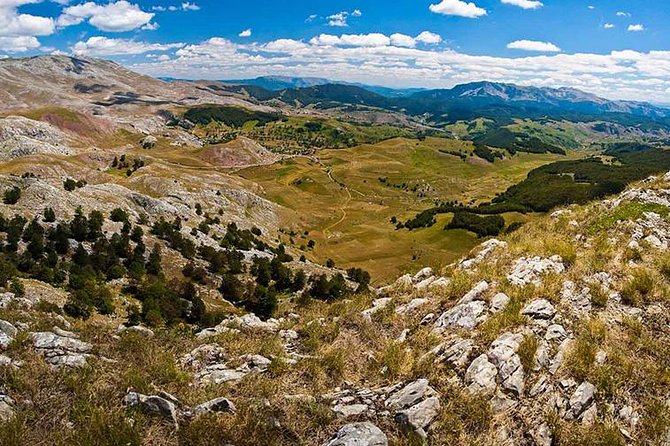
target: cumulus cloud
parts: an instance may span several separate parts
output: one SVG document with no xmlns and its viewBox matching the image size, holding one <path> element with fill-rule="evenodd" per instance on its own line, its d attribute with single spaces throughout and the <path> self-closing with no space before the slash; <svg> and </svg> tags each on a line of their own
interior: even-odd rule
<svg viewBox="0 0 670 446">
<path fill-rule="evenodd" d="M 501 0 L 502 4 L 507 4 L 517 6 L 524 9 L 536 9 L 540 8 L 544 6 L 542 2 L 534 0 Z"/>
<path fill-rule="evenodd" d="M 197 11 L 201 9 L 200 6 L 194 3 L 186 2 L 185 2 L 181 4 L 181 9 L 185 11 Z"/>
<path fill-rule="evenodd" d="M 40 0 L 0 0 L 0 36 L 20 37 L 27 36 L 25 37 L 44 36 L 53 34 L 55 30 L 55 25 L 53 19 L 46 17 L 36 16 L 28 14 L 19 13 L 18 8 L 25 5 L 38 2 Z"/>
<path fill-rule="evenodd" d="M 423 43 L 428 45 L 440 43 L 442 39 L 439 35 L 425 31 L 415 37 L 399 33 L 395 33 L 389 36 L 381 33 L 357 34 L 343 34 L 339 36 L 328 34 L 322 34 L 309 40 L 309 44 L 317 46 L 337 46 L 360 47 L 377 47 L 390 46 L 404 48 L 413 48 L 419 43 Z"/>
<path fill-rule="evenodd" d="M 552 43 L 548 42 L 537 41 L 527 40 L 516 40 L 518 41 L 510 42 L 507 46 L 508 49 L 515 49 L 524 51 L 545 52 L 560 52 L 561 50 L 559 47 Z"/>
<path fill-rule="evenodd" d="M 94 36 L 85 41 L 79 41 L 71 48 L 73 53 L 79 55 L 96 56 L 100 57 L 116 55 L 135 55 L 147 53 L 153 51 L 167 51 L 183 47 L 183 43 L 162 44 L 150 43 L 127 39 L 117 39 L 100 36 Z"/>
<path fill-rule="evenodd" d="M 28 51 L 34 49 L 40 48 L 40 43 L 36 37 L 30 36 L 0 36 L 0 50 L 4 52 L 15 53 Z"/>
<path fill-rule="evenodd" d="M 252 35 L 252 31 L 251 29 L 248 29 L 244 30 L 239 33 L 239 37 L 245 37 L 243 38 L 249 37 Z"/>
<path fill-rule="evenodd" d="M 644 25 L 640 24 L 632 24 L 628 26 L 627 30 L 630 32 L 641 32 L 645 30 Z"/>
<path fill-rule="evenodd" d="M 631 17 L 631 14 L 627 12 L 622 11 L 618 11 L 617 13 L 616 11 L 616 16 L 621 17 Z"/>
<path fill-rule="evenodd" d="M 602 26 L 606 29 L 611 29 L 615 28 L 615 25 L 611 23 L 606 23 Z"/>
<path fill-rule="evenodd" d="M 335 14 L 330 15 L 326 17 L 328 26 L 336 27 L 347 27 L 349 17 L 361 17 L 362 13 L 360 9 L 355 9 L 352 11 L 342 11 Z M 311 21 L 317 16 L 313 15 L 308 18 L 309 21 Z"/>
<path fill-rule="evenodd" d="M 460 0 L 443 0 L 437 4 L 432 4 L 429 6 L 429 10 L 434 13 L 446 15 L 450 15 L 471 18 L 477 18 L 486 15 L 487 11 L 483 8 L 479 7 L 473 2 L 467 2 Z"/>
<path fill-rule="evenodd" d="M 442 37 L 439 35 L 428 31 L 424 31 L 416 37 L 416 41 L 431 45 L 432 44 L 438 44 L 442 41 Z"/>
<path fill-rule="evenodd" d="M 65 8 L 62 13 L 57 22 L 59 26 L 70 26 L 79 24 L 87 20 L 91 25 L 100 30 L 110 32 L 122 32 L 134 30 L 146 26 L 150 28 L 156 25 L 150 25 L 151 21 L 155 14 L 143 11 L 137 4 L 133 4 L 125 0 L 108 3 L 109 4 L 100 5 L 93 2 L 88 2 L 78 5 Z"/>
</svg>

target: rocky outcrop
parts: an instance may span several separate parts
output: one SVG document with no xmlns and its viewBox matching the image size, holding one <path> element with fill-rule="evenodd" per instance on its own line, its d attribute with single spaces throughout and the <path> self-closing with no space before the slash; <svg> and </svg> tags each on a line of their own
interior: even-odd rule
<svg viewBox="0 0 670 446">
<path fill-rule="evenodd" d="M 507 278 L 512 284 L 521 286 L 532 283 L 540 285 L 542 276 L 547 273 L 561 273 L 565 271 L 565 266 L 560 256 L 553 256 L 549 258 L 542 258 L 540 256 L 527 258 L 523 257 L 517 260 Z"/>
<path fill-rule="evenodd" d="M 87 359 L 91 357 L 90 353 L 93 347 L 91 344 L 79 340 L 77 335 L 73 333 L 55 329 L 58 333 L 50 332 L 44 332 L 32 333 L 31 337 L 32 339 L 34 348 L 43 355 L 48 363 L 54 366 L 63 367 L 84 367 L 87 363 Z"/>
</svg>

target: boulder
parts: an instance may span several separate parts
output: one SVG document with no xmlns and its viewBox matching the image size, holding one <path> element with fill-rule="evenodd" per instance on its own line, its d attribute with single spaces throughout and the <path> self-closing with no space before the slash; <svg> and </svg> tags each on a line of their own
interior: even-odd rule
<svg viewBox="0 0 670 446">
<path fill-rule="evenodd" d="M 236 410 L 235 405 L 228 399 L 223 397 L 219 397 L 196 406 L 193 411 L 194 415 L 198 416 L 207 413 L 234 413 Z"/>
<path fill-rule="evenodd" d="M 496 377 L 498 372 L 496 366 L 490 362 L 489 362 L 487 354 L 482 354 L 473 361 L 468 368 L 465 375 L 465 381 L 468 386 L 468 390 L 474 393 L 487 392 L 493 392 L 496 388 Z"/>
<path fill-rule="evenodd" d="M 429 381 L 426 379 L 418 379 L 392 394 L 388 397 L 385 403 L 386 407 L 392 410 L 398 410 L 410 407 L 416 404 L 427 397 L 436 395 L 436 391 L 429 385 Z"/>
<path fill-rule="evenodd" d="M 148 135 L 140 141 L 140 144 L 143 149 L 150 149 L 154 148 L 158 141 L 157 138 L 151 135 Z"/>
<path fill-rule="evenodd" d="M 388 440 L 385 434 L 376 426 L 369 422 L 364 422 L 360 423 L 354 423 L 345 425 L 337 432 L 333 438 L 324 444 L 324 446 L 388 446 Z"/>
<path fill-rule="evenodd" d="M 490 306 L 489 310 L 493 313 L 497 313 L 502 311 L 506 308 L 509 303 L 510 299 L 506 294 L 502 293 L 497 293 L 491 300 Z"/>
<path fill-rule="evenodd" d="M 565 267 L 560 256 L 553 256 L 549 258 L 534 257 L 530 258 L 523 257 L 517 260 L 510 273 L 507 277 L 511 284 L 522 286 L 532 283 L 540 285 L 542 275 L 550 272 L 557 273 L 561 273 L 565 271 Z"/>
<path fill-rule="evenodd" d="M 481 295 L 489 289 L 489 284 L 485 281 L 481 281 L 460 299 L 458 303 L 463 304 L 471 302 L 478 299 Z"/>
<path fill-rule="evenodd" d="M 439 398 L 435 397 L 430 397 L 417 404 L 396 413 L 395 419 L 403 428 L 417 432 L 421 436 L 425 438 L 426 434 L 426 431 L 432 422 L 437 416 L 441 407 Z"/>
<path fill-rule="evenodd" d="M 135 333 L 141 336 L 148 337 L 154 337 L 154 331 L 146 327 L 140 326 L 131 326 L 127 327 L 124 325 L 120 325 L 117 330 L 117 333 L 121 334 L 126 333 Z"/>
<path fill-rule="evenodd" d="M 415 274 L 415 275 L 412 280 L 416 284 L 434 276 L 434 274 L 433 269 L 429 267 L 425 267 Z"/>
<path fill-rule="evenodd" d="M 368 404 L 336 404 L 332 409 L 334 413 L 341 417 L 346 418 L 355 417 L 360 416 L 368 412 L 369 408 Z"/>
<path fill-rule="evenodd" d="M 124 399 L 124 403 L 129 407 L 137 407 L 145 413 L 155 416 L 158 416 L 173 422 L 175 426 L 178 426 L 178 409 L 176 403 L 162 396 L 154 395 L 145 395 L 135 392 L 129 392 Z"/>
<path fill-rule="evenodd" d="M 530 317 L 534 319 L 552 319 L 556 312 L 554 307 L 548 300 L 544 299 L 536 299 L 528 304 L 522 309 L 521 313 Z"/>
<path fill-rule="evenodd" d="M 589 407 L 594 400 L 597 389 L 594 385 L 588 382 L 583 382 L 574 392 L 569 401 L 570 408 L 572 415 L 576 418 Z"/>
<path fill-rule="evenodd" d="M 10 323 L 4 320 L 0 320 L 0 349 L 6 349 L 15 337 L 18 331 L 16 327 Z"/>
<path fill-rule="evenodd" d="M 442 314 L 435 323 L 434 325 L 437 330 L 443 330 L 449 328 L 460 328 L 469 330 L 474 328 L 485 319 L 484 312 L 486 304 L 482 301 L 473 301 L 467 303 L 459 304 Z"/>
<path fill-rule="evenodd" d="M 91 355 L 88 353 L 92 350 L 93 346 L 76 338 L 74 334 L 60 330 L 61 334 L 57 334 L 52 332 L 38 332 L 31 335 L 34 347 L 39 352 L 44 356 L 47 362 L 54 366 L 63 367 L 82 367 L 87 364 L 87 360 Z"/>
</svg>

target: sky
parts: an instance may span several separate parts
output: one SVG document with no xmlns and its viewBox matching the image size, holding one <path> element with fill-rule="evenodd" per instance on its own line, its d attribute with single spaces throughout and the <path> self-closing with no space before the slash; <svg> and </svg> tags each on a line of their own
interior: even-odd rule
<svg viewBox="0 0 670 446">
<path fill-rule="evenodd" d="M 307 76 L 393 87 L 447 88 L 462 83 L 484 80 L 550 87 L 573 87 L 613 99 L 643 100 L 670 104 L 670 5 L 668 0 L 265 0 L 195 0 L 185 1 L 131 0 L 0 0 L 0 57 L 17 57 L 52 53 L 112 59 L 136 71 L 155 76 L 194 79 L 237 79 L 268 75 Z"/>
</svg>

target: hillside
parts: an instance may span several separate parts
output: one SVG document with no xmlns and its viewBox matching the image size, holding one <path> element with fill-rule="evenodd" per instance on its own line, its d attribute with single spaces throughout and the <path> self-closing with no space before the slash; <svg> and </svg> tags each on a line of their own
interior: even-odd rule
<svg viewBox="0 0 670 446">
<path fill-rule="evenodd" d="M 118 310 L 86 320 L 61 315 L 65 299 L 40 280 L 22 280 L 3 295 L 0 316 L 3 385 L 0 400 L 3 444 L 37 444 L 43 439 L 62 444 L 136 444 L 149 437 L 160 444 L 366 444 L 589 444 L 653 444 L 666 438 L 670 412 L 665 402 L 666 346 L 668 340 L 667 297 L 670 277 L 667 254 L 670 176 L 649 179 L 608 200 L 557 211 L 503 239 L 487 241 L 461 261 L 435 271 L 427 269 L 400 278 L 392 285 L 344 300 L 325 302 L 305 296 L 281 301 L 276 319 L 262 321 L 250 315 L 229 316 L 216 326 L 201 331 L 190 325 L 160 327 L 128 326 L 124 310 L 127 293 L 111 294 Z M 105 224 L 106 231 L 117 232 L 121 227 Z"/>
<path fill-rule="evenodd" d="M 131 72 L 117 64 L 96 59 L 44 56 L 0 61 L 0 397 L 0 445 L 327 445 L 498 445 L 513 446 L 665 444 L 670 436 L 670 410 L 667 403 L 670 275 L 670 153 L 662 109 L 635 103 L 613 103 L 582 92 L 479 83 L 399 98 L 380 95 L 360 86 L 323 84 L 270 91 L 258 86 L 205 81 L 162 81 Z"/>
</svg>

